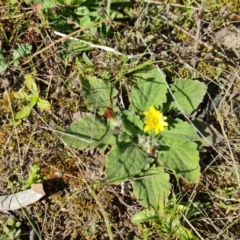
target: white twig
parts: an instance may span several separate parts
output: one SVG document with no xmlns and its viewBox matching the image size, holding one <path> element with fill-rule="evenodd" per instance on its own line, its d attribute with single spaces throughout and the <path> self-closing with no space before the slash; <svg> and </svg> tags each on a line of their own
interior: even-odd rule
<svg viewBox="0 0 240 240">
<path fill-rule="evenodd" d="M 91 47 L 101 49 L 107 52 L 111 52 L 115 54 L 127 57 L 128 59 L 137 58 L 142 56 L 146 54 L 146 53 L 134 55 L 126 55 L 118 51 L 113 48 L 106 46 L 105 46 L 94 44 L 90 42 L 80 39 L 73 37 L 69 37 L 69 39 L 77 41 L 87 45 Z M 62 37 L 66 37 L 68 35 L 55 31 L 54 32 L 55 34 Z"/>
<path fill-rule="evenodd" d="M 63 132 L 53 129 L 42 126 L 39 126 L 40 128 L 52 131 L 53 132 L 68 136 L 73 138 L 78 139 L 85 142 L 90 143 L 91 143 L 91 141 L 78 137 L 74 135 Z"/>
</svg>

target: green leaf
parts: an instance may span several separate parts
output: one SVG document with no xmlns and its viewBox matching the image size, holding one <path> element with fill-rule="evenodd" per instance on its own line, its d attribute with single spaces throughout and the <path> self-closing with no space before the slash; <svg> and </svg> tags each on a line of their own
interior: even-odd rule
<svg viewBox="0 0 240 240">
<path fill-rule="evenodd" d="M 77 15 L 83 16 L 85 15 L 89 15 L 89 13 L 90 13 L 88 8 L 85 6 L 81 6 L 77 7 L 74 11 L 74 13 Z"/>
<path fill-rule="evenodd" d="M 16 114 L 15 119 L 18 120 L 28 117 L 31 111 L 31 108 L 28 106 L 23 107 L 20 111 L 19 110 Z"/>
<path fill-rule="evenodd" d="M 179 216 L 175 216 L 173 213 L 165 215 L 161 220 L 162 224 L 162 230 L 171 234 L 171 236 L 174 236 L 174 239 L 189 240 L 200 240 L 192 234 L 190 230 L 184 227 L 181 223 L 179 219 Z"/>
<path fill-rule="evenodd" d="M 106 176 L 109 182 L 112 183 L 117 184 L 130 178 L 141 173 L 152 161 L 153 160 L 149 158 L 147 153 L 142 150 L 138 147 L 130 143 L 121 143 L 116 146 L 113 147 L 106 157 Z"/>
<path fill-rule="evenodd" d="M 105 82 L 102 80 L 95 77 L 88 77 L 84 79 L 82 79 L 82 86 L 83 96 L 87 104 L 87 106 L 90 111 L 94 111 L 96 107 L 99 113 L 101 116 L 106 108 L 111 109 L 113 109 L 116 105 L 116 100 L 115 98 L 118 92 L 115 88 L 113 88 L 109 82 Z"/>
<path fill-rule="evenodd" d="M 38 97 L 34 95 L 30 94 L 32 95 L 27 95 L 26 98 L 27 101 L 29 101 L 28 107 L 31 109 L 36 105 L 38 101 Z"/>
<path fill-rule="evenodd" d="M 98 147 L 102 149 L 106 148 L 109 144 L 114 144 L 115 142 L 115 137 L 111 131 L 109 126 L 105 121 L 103 118 L 98 117 L 94 118 L 94 115 L 90 115 L 88 116 L 80 119 L 75 123 L 71 124 L 70 127 L 65 130 L 66 135 L 62 136 L 63 140 L 69 145 L 77 148 L 81 150 L 88 147 Z"/>
<path fill-rule="evenodd" d="M 165 83 L 165 79 L 166 77 L 164 73 L 156 68 L 152 69 L 147 68 L 147 69 L 141 71 L 134 75 L 134 77 L 137 81 L 129 95 L 131 102 L 132 106 L 138 111 L 143 112 L 147 110 L 148 110 L 151 105 L 155 106 L 157 108 L 162 107 L 162 104 L 167 101 L 166 100 L 167 87 Z"/>
<path fill-rule="evenodd" d="M 122 131 L 118 136 L 118 141 L 121 142 L 131 142 L 131 138 L 130 137 L 127 133 L 128 132 Z"/>
<path fill-rule="evenodd" d="M 80 18 L 80 26 L 84 28 L 90 26 L 99 20 L 99 14 L 96 12 L 91 12 L 91 14 L 90 15 L 86 15 Z M 95 27 L 91 27 L 93 28 L 89 28 L 93 30 L 98 28 Z"/>
<path fill-rule="evenodd" d="M 7 68 L 8 66 L 8 62 L 6 58 L 4 57 L 2 53 L 0 53 L 0 73 L 4 72 Z"/>
<path fill-rule="evenodd" d="M 136 196 L 141 203 L 149 210 L 155 211 L 160 216 L 164 214 L 164 210 L 165 204 L 167 201 L 170 190 L 170 186 L 169 179 L 170 179 L 169 174 L 168 174 L 164 172 L 164 168 L 161 167 L 155 168 L 150 169 L 140 176 L 143 177 L 133 181 L 133 191 Z"/>
<path fill-rule="evenodd" d="M 21 233 L 21 229 L 18 229 L 16 232 L 14 237 L 17 238 Z M 20 227 L 21 224 L 20 222 L 17 223 L 20 223 L 20 226 L 19 224 L 17 225 L 16 223 L 16 227 Z"/>
<path fill-rule="evenodd" d="M 14 219 L 9 217 L 7 220 L 7 224 L 11 226 L 14 226 L 15 224 L 15 220 Z"/>
<path fill-rule="evenodd" d="M 199 215 L 201 214 L 204 209 L 205 209 L 207 205 L 206 203 L 204 204 L 200 202 L 180 202 L 182 203 L 178 204 L 178 208 L 180 208 L 182 213 L 189 219 L 194 216 Z"/>
<path fill-rule="evenodd" d="M 204 96 L 205 95 L 207 90 L 207 86 L 203 83 L 196 80 L 184 79 L 176 79 L 174 83 L 171 85 L 171 89 L 173 92 L 174 96 L 182 110 L 183 110 L 185 114 L 191 114 L 198 106 L 202 101 Z M 170 105 L 170 109 L 174 109 L 178 111 L 181 111 L 179 110 L 177 105 L 172 98 L 172 101 Z"/>
<path fill-rule="evenodd" d="M 28 44 L 20 44 L 17 49 L 13 51 L 12 60 L 14 61 L 31 53 L 32 47 L 32 45 Z"/>
<path fill-rule="evenodd" d="M 59 4 L 57 0 L 46 0 L 48 1 L 42 0 L 33 0 L 34 3 L 40 3 L 41 5 L 41 9 L 46 9 L 55 7 L 58 3 Z"/>
<path fill-rule="evenodd" d="M 30 91 L 35 95 L 38 96 L 38 89 L 34 79 L 32 76 L 33 75 L 28 74 L 25 76 L 25 79 L 24 83 L 29 90 Z"/>
<path fill-rule="evenodd" d="M 93 48 L 88 45 L 84 44 L 85 43 L 77 42 L 72 40 L 68 40 L 68 42 L 67 40 L 63 47 L 64 49 L 61 51 L 66 51 L 65 53 L 66 55 L 70 55 L 71 53 L 76 54 L 86 51 L 92 50 Z"/>
<path fill-rule="evenodd" d="M 142 132 L 143 128 L 143 122 L 138 115 L 134 114 L 132 111 L 124 110 L 122 116 L 122 124 L 125 131 L 130 135 L 134 135 L 134 136 Z"/>
<path fill-rule="evenodd" d="M 88 66 L 93 66 L 94 64 L 93 63 L 88 57 L 85 52 L 82 54 L 82 57 L 85 62 Z"/>
<path fill-rule="evenodd" d="M 19 99 L 24 99 L 28 96 L 27 95 L 21 88 L 18 92 L 14 92 L 13 96 L 14 94 L 14 98 Z"/>
<path fill-rule="evenodd" d="M 24 190 L 28 188 L 31 187 L 32 184 L 38 183 L 42 181 L 42 178 L 40 174 L 39 175 L 40 167 L 40 166 L 36 164 L 32 166 L 28 174 L 28 178 L 26 179 L 19 179 L 24 185 L 22 187 L 23 191 Z"/>
<path fill-rule="evenodd" d="M 162 150 L 159 152 L 158 159 L 159 162 L 179 176 L 185 179 L 189 182 L 196 182 L 199 180 L 200 176 L 199 157 L 199 153 L 197 150 L 197 144 L 192 142 L 186 142 L 180 145 L 173 145 L 169 148 L 170 147 L 165 147 L 165 150 L 163 146 L 162 145 Z"/>
<path fill-rule="evenodd" d="M 169 125 L 165 130 L 161 132 L 160 136 L 161 142 L 165 145 L 171 146 L 177 144 L 181 144 L 188 141 L 196 141 L 200 139 L 195 128 L 187 122 L 185 122 L 179 119 L 174 119 L 169 116 L 167 120 L 167 121 Z"/>
<path fill-rule="evenodd" d="M 19 60 L 15 60 L 11 62 L 13 65 L 13 66 L 18 67 L 20 65 L 20 61 Z"/>
<path fill-rule="evenodd" d="M 159 217 L 156 213 L 155 211 L 150 211 L 147 209 L 145 209 L 141 211 L 136 213 L 131 219 L 132 223 L 137 224 L 147 221 L 158 220 L 159 218 Z"/>
<path fill-rule="evenodd" d="M 41 109 L 50 110 L 51 109 L 51 105 L 49 101 L 39 98 L 37 104 L 37 106 Z"/>
<path fill-rule="evenodd" d="M 116 19 L 123 18 L 126 16 L 118 11 L 111 10 L 110 19 L 113 19 L 111 20 Z"/>
</svg>

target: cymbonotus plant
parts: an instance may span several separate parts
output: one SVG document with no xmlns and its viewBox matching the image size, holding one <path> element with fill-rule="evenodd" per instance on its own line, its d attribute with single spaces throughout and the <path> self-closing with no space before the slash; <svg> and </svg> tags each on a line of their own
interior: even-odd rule
<svg viewBox="0 0 240 240">
<path fill-rule="evenodd" d="M 63 140 L 68 144 L 79 149 L 98 147 L 101 151 L 111 146 L 106 156 L 106 177 L 109 183 L 116 184 L 127 181 L 132 183 L 133 191 L 140 203 L 146 207 L 141 217 L 141 221 L 150 220 L 163 215 L 166 204 L 168 200 L 171 186 L 170 181 L 170 173 L 177 178 L 182 178 L 189 182 L 198 182 L 200 177 L 199 152 L 203 151 L 203 147 L 212 144 L 214 139 L 208 126 L 201 119 L 194 119 L 190 124 L 183 116 L 189 116 L 198 106 L 202 101 L 207 89 L 206 85 L 200 81 L 188 79 L 175 79 L 171 84 L 167 86 L 166 77 L 162 70 L 148 67 L 137 71 L 133 74 L 134 84 L 128 96 L 129 105 L 128 109 L 121 110 L 117 105 L 118 90 L 110 82 L 94 77 L 86 77 L 81 79 L 82 87 L 82 93 L 90 114 L 69 126 L 63 135 Z M 199 135 L 199 130 L 203 133 Z M 207 143 L 203 140 L 207 138 Z"/>
</svg>

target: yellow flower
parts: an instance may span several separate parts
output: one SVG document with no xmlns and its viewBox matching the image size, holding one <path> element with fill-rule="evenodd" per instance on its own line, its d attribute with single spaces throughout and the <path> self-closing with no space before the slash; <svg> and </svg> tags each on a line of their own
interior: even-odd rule
<svg viewBox="0 0 240 240">
<path fill-rule="evenodd" d="M 143 122 L 147 125 L 144 128 L 144 132 L 149 131 L 155 130 L 155 134 L 158 134 L 160 130 L 161 131 L 164 131 L 164 127 L 168 126 L 168 123 L 164 121 L 168 118 L 164 116 L 163 115 L 160 111 L 157 111 L 153 105 L 149 107 L 149 112 L 144 112 L 144 115 L 148 118 Z"/>
</svg>

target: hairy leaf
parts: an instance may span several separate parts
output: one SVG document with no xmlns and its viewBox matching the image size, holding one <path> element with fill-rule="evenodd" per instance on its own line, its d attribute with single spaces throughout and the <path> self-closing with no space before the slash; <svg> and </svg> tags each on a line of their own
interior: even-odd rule
<svg viewBox="0 0 240 240">
<path fill-rule="evenodd" d="M 202 101 L 205 94 L 206 94 L 207 86 L 203 83 L 196 80 L 184 79 L 176 79 L 174 83 L 171 85 L 171 89 L 177 102 L 185 114 L 191 114 L 198 106 Z M 169 108 L 172 109 L 176 109 L 174 110 L 180 111 L 180 110 L 173 98 Z"/>
<path fill-rule="evenodd" d="M 82 79 L 82 86 L 83 96 L 87 104 L 89 110 L 94 111 L 96 107 L 100 115 L 102 115 L 105 108 L 113 109 L 115 105 L 116 107 L 116 99 L 113 98 L 117 96 L 118 91 L 114 88 L 112 87 L 111 83 L 107 82 L 95 77 L 89 77 Z"/>
<path fill-rule="evenodd" d="M 75 123 L 71 124 L 69 128 L 66 129 L 65 133 L 62 137 L 65 142 L 71 146 L 75 147 L 81 150 L 85 148 L 92 147 L 98 147 L 102 149 L 106 148 L 108 144 L 114 144 L 115 142 L 115 137 L 110 130 L 110 128 L 103 118 L 98 117 L 94 118 L 93 114 L 88 116 L 80 119 Z"/>
<path fill-rule="evenodd" d="M 175 144 L 181 144 L 188 141 L 196 141 L 200 139 L 200 138 L 197 133 L 197 131 L 190 123 L 182 121 L 183 120 L 178 119 L 174 119 L 169 116 L 167 120 L 167 121 L 169 125 L 165 130 L 161 132 L 160 138 L 162 143 L 165 145 L 171 146 Z"/>
<path fill-rule="evenodd" d="M 162 149 L 159 153 L 158 157 L 158 161 L 164 165 L 164 167 L 165 167 L 173 171 L 177 175 L 185 179 L 190 182 L 196 182 L 199 180 L 200 176 L 199 157 L 199 153 L 197 150 L 197 144 L 192 142 L 186 142 L 184 143 L 179 145 L 175 145 L 171 146 L 171 148 L 168 147 L 164 149 L 162 145 Z"/>
<path fill-rule="evenodd" d="M 162 104 L 167 101 L 166 100 L 167 87 L 164 79 L 166 78 L 165 74 L 159 69 L 156 68 L 152 69 L 148 69 L 142 70 L 142 71 L 135 74 L 134 77 L 137 81 L 129 95 L 131 102 L 132 106 L 138 111 L 143 112 L 147 110 L 148 110 L 151 105 L 155 106 L 157 108 L 162 107 Z"/>
<path fill-rule="evenodd" d="M 167 201 L 170 189 L 169 176 L 168 174 L 164 172 L 164 168 L 160 167 L 156 168 L 152 168 L 143 174 L 141 174 L 138 180 L 133 181 L 133 189 L 134 193 L 138 199 L 148 210 L 155 211 L 158 215 L 162 215 L 164 214 L 164 210 L 165 204 Z"/>
<path fill-rule="evenodd" d="M 134 145 L 130 143 L 121 143 L 116 146 L 114 146 L 108 154 L 106 158 L 106 176 L 109 182 L 112 183 L 116 184 L 129 179 L 130 178 L 136 175 L 141 173 L 148 165 L 153 160 L 149 158 L 147 153 L 142 150 L 137 146 Z"/>
</svg>

